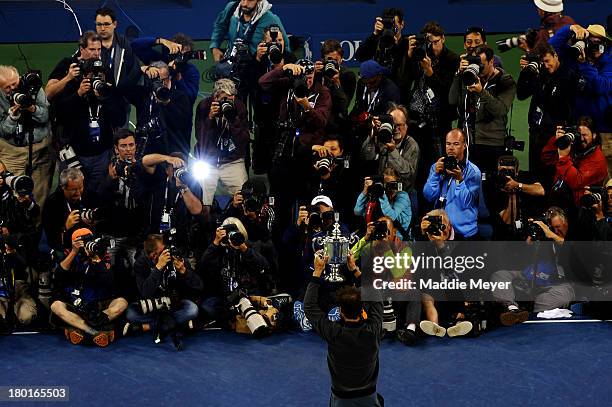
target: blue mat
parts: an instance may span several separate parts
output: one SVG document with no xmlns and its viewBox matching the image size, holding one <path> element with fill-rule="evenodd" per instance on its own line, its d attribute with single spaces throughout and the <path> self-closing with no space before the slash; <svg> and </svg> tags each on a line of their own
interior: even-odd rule
<svg viewBox="0 0 612 407">
<path fill-rule="evenodd" d="M 330 385 L 323 342 L 314 334 L 282 334 L 259 341 L 227 332 L 208 331 L 186 338 L 186 350 L 178 354 L 169 343 L 154 345 L 150 336 L 122 340 L 105 349 L 69 345 L 61 336 L 43 335 L 16 335 L 0 338 L 0 352 L 3 364 L 0 385 L 61 385 L 70 387 L 70 404 L 92 406 L 138 405 L 155 406 L 183 405 L 212 406 L 327 406 Z M 543 406 L 554 405 L 591 406 L 608 405 L 612 399 L 612 323 L 553 323 L 549 324 L 523 325 L 494 331 L 475 339 L 427 338 L 414 348 L 408 348 L 397 342 L 385 342 L 381 351 L 379 391 L 385 398 L 386 406 Z"/>
</svg>

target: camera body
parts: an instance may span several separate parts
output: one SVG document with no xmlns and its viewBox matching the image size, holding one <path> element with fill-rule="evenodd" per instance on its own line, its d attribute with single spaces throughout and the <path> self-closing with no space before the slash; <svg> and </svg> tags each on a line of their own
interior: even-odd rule
<svg viewBox="0 0 612 407">
<path fill-rule="evenodd" d="M 225 245 L 229 245 L 230 243 L 234 246 L 239 246 L 246 241 L 244 236 L 238 229 L 237 225 L 231 223 L 220 227 L 227 232 L 225 237 L 220 242 Z"/>
<path fill-rule="evenodd" d="M 514 150 L 523 151 L 524 151 L 525 143 L 524 141 L 517 141 L 515 137 L 513 136 L 507 136 L 504 140 L 504 145 L 506 154 L 507 153 L 511 155 Z"/>
<path fill-rule="evenodd" d="M 395 34 L 397 33 L 397 29 L 395 23 L 395 19 L 392 15 L 387 17 L 382 17 L 381 21 L 383 25 L 383 29 L 380 35 L 380 39 L 379 41 L 382 48 L 389 48 L 393 46 L 395 42 Z"/>
<path fill-rule="evenodd" d="M 314 73 L 314 65 L 310 60 L 300 59 L 297 64 L 303 67 L 304 69 L 303 73 L 299 75 L 295 76 L 290 69 L 285 70 L 285 75 L 290 78 L 291 85 L 294 95 L 298 98 L 303 98 L 307 96 L 308 92 L 307 75 Z"/>
<path fill-rule="evenodd" d="M 158 100 L 163 103 L 167 103 L 171 101 L 170 89 L 168 89 L 160 78 L 156 78 L 149 81 L 149 86 L 151 91 Z"/>
<path fill-rule="evenodd" d="M 497 189 L 501 189 L 505 187 L 505 186 L 508 181 L 507 177 L 515 178 L 515 172 L 513 169 L 505 168 L 499 170 L 495 173 L 493 181 L 494 181 L 495 186 Z"/>
<path fill-rule="evenodd" d="M 480 55 L 468 55 L 465 59 L 467 60 L 469 65 L 465 69 L 462 74 L 462 81 L 463 85 L 467 87 L 476 84 L 479 80 L 479 76 L 482 71 L 484 67 L 481 60 Z"/>
<path fill-rule="evenodd" d="M 384 182 L 384 177 L 377 175 L 373 175 L 369 177 L 372 181 L 372 185 L 368 186 L 367 191 L 367 195 L 370 201 L 376 201 L 380 198 L 384 196 L 385 191 Z"/>
<path fill-rule="evenodd" d="M 542 241 L 547 240 L 543 229 L 539 225 L 534 222 L 537 221 L 541 221 L 546 224 L 547 223 L 546 219 L 542 218 L 534 218 L 533 220 L 528 222 L 526 230 L 527 235 L 530 236 L 533 241 Z"/>
<path fill-rule="evenodd" d="M 170 54 L 168 55 L 168 59 L 175 62 L 177 64 L 184 64 L 191 60 L 206 60 L 206 51 L 202 50 L 194 50 L 182 53 Z"/>
<path fill-rule="evenodd" d="M 105 77 L 105 69 L 101 60 L 99 59 L 89 59 L 87 60 L 78 60 L 77 64 L 80 70 L 79 80 L 82 81 L 85 76 L 92 74 L 90 81 L 91 81 L 91 92 L 97 91 L 101 98 L 109 97 L 111 90 L 111 85 L 106 82 Z"/>
<path fill-rule="evenodd" d="M 38 93 L 42 86 L 42 80 L 40 72 L 31 70 L 20 77 L 18 87 L 12 94 L 11 100 L 14 104 L 18 104 L 23 108 L 28 108 L 35 105 Z"/>
<path fill-rule="evenodd" d="M 590 186 L 589 188 L 590 194 L 583 195 L 580 199 L 580 206 L 584 208 L 590 209 L 595 205 L 600 203 L 607 202 L 607 194 L 605 189 L 600 186 Z"/>
<path fill-rule="evenodd" d="M 34 182 L 32 178 L 26 175 L 21 175 L 17 176 L 9 171 L 5 171 L 0 174 L 0 178 L 3 178 L 4 184 L 21 196 L 25 196 L 31 194 L 34 188 Z"/>
<path fill-rule="evenodd" d="M 534 75 L 539 75 L 540 70 L 541 66 L 541 59 L 539 55 L 535 53 L 531 52 L 529 52 L 524 56 L 528 63 L 528 65 L 524 67 L 524 72 L 530 73 Z"/>
<path fill-rule="evenodd" d="M 84 208 L 79 210 L 79 214 L 82 220 L 92 224 L 96 222 L 102 221 L 104 218 L 102 211 L 98 208 L 90 209 L 86 209 Z"/>
<path fill-rule="evenodd" d="M 378 117 L 378 119 L 381 123 L 377 133 L 377 138 L 379 142 L 385 144 L 390 143 L 393 138 L 394 130 L 394 124 L 393 117 L 388 114 L 383 114 Z"/>
<path fill-rule="evenodd" d="M 115 167 L 116 174 L 121 178 L 126 179 L 133 175 L 134 168 L 136 163 L 128 160 L 121 160 L 118 156 L 113 159 L 113 163 Z"/>
<path fill-rule="evenodd" d="M 528 28 L 526 32 L 518 37 L 512 37 L 496 41 L 497 47 L 500 52 L 506 52 L 520 45 L 520 40 L 524 40 L 526 43 L 529 49 L 533 49 L 535 46 L 537 41 L 538 31 L 532 28 Z"/>
<path fill-rule="evenodd" d="M 563 150 L 575 144 L 580 142 L 580 134 L 579 130 L 577 126 L 567 126 L 563 128 L 565 134 L 554 141 L 557 148 Z"/>
<path fill-rule="evenodd" d="M 337 61 L 332 58 L 327 58 L 324 64 L 323 73 L 324 77 L 331 79 L 340 71 L 340 67 Z"/>
<path fill-rule="evenodd" d="M 237 112 L 236 107 L 234 101 L 226 97 L 224 97 L 218 101 L 219 105 L 220 114 L 228 121 L 233 121 L 237 116 Z"/>
<path fill-rule="evenodd" d="M 387 222 L 384 220 L 380 221 L 378 221 L 374 222 L 374 230 L 371 235 L 371 240 L 384 240 L 388 237 L 389 233 L 389 230 L 387 226 Z"/>
<path fill-rule="evenodd" d="M 82 237 L 82 241 L 84 242 L 84 249 L 89 252 L 102 258 L 105 254 L 107 250 L 110 246 L 110 239 L 106 238 L 96 237 L 92 235 L 87 235 Z"/>
<path fill-rule="evenodd" d="M 432 54 L 431 48 L 431 44 L 428 43 L 426 36 L 418 33 L 415 37 L 416 44 L 412 54 L 413 58 L 419 61 L 423 60 L 427 56 Z"/>
<path fill-rule="evenodd" d="M 456 157 L 448 155 L 444 157 L 444 162 L 443 160 L 444 166 L 444 170 L 447 171 L 452 171 L 458 168 L 460 166 Z"/>
<path fill-rule="evenodd" d="M 443 222 L 442 216 L 438 215 L 428 215 L 426 219 L 431 223 L 428 226 L 425 230 L 426 233 L 435 236 L 441 236 L 442 232 L 446 230 L 446 226 Z"/>
</svg>

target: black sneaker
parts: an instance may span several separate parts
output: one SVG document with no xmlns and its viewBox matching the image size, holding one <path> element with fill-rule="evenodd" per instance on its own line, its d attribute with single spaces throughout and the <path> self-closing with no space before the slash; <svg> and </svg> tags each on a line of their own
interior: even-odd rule
<svg viewBox="0 0 612 407">
<path fill-rule="evenodd" d="M 408 329 L 398 329 L 396 332 L 397 338 L 400 342 L 407 346 L 413 346 L 415 345 L 417 341 L 417 337 L 415 331 Z"/>
<path fill-rule="evenodd" d="M 529 317 L 529 312 L 524 310 L 517 309 L 515 310 L 508 310 L 500 315 L 500 320 L 503 326 L 511 326 L 520 323 L 525 322 Z"/>
</svg>

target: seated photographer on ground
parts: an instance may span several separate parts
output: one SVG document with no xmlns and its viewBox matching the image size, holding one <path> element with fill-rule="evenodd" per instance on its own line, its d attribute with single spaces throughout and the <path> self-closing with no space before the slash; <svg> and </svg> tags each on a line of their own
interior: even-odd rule
<svg viewBox="0 0 612 407">
<path fill-rule="evenodd" d="M 204 283 L 204 298 L 199 307 L 205 318 L 226 322 L 228 318 L 228 309 L 235 305 L 229 295 L 240 292 L 246 295 L 254 295 L 267 296 L 270 291 L 269 265 L 265 258 L 247 242 L 249 237 L 241 221 L 231 217 L 225 219 L 222 224 L 215 232 L 215 238 L 203 254 L 198 266 L 198 272 Z"/>
<path fill-rule="evenodd" d="M 517 100 L 524 100 L 531 97 L 528 117 L 529 129 L 529 168 L 532 173 L 539 173 L 547 168 L 541 163 L 540 156 L 543 148 L 551 134 L 555 131 L 557 124 L 570 122 L 572 118 L 579 79 L 576 68 L 561 59 L 553 47 L 549 43 L 544 43 L 533 51 L 521 57 L 520 62 L 521 71 L 517 83 Z"/>
<path fill-rule="evenodd" d="M 123 330 L 123 335 L 132 335 L 152 330 L 162 337 L 171 333 L 174 344 L 180 351 L 181 343 L 181 330 L 187 327 L 188 322 L 197 318 L 198 308 L 194 300 L 199 297 L 204 285 L 199 275 L 193 271 L 189 263 L 179 253 L 172 243 L 166 244 L 165 239 L 172 234 L 166 232 L 166 234 L 150 234 L 144 242 L 144 252 L 137 258 L 134 270 L 140 300 L 129 305 L 126 316 L 128 321 Z"/>
<path fill-rule="evenodd" d="M 381 177 L 377 176 L 365 177 L 364 182 L 363 190 L 358 197 L 354 209 L 355 215 L 365 218 L 366 225 L 373 221 L 381 215 L 388 216 L 397 226 L 397 235 L 402 240 L 409 240 L 410 236 L 410 226 L 412 218 L 411 202 L 408 193 L 403 190 L 399 174 L 394 168 L 388 167 L 383 172 Z"/>
<path fill-rule="evenodd" d="M 446 136 L 446 156 L 439 158 L 437 162 L 431 166 L 429 176 L 423 190 L 424 197 L 437 208 L 445 210 L 455 231 L 455 240 L 478 240 L 478 225 L 477 225 L 481 184 L 481 173 L 478 167 L 466 158 L 467 141 L 462 129 L 453 129 Z"/>
<path fill-rule="evenodd" d="M 348 119 L 348 109 L 354 96 L 357 80 L 355 73 L 349 70 L 343 66 L 343 50 L 339 41 L 335 40 L 325 40 L 321 47 L 321 60 L 315 61 L 315 81 L 321 81 L 330 91 L 332 104 L 332 108 L 326 128 L 328 133 L 343 133 L 350 130 Z"/>
<path fill-rule="evenodd" d="M 5 223 L 1 221 L 0 254 L 2 265 L 0 269 L 0 333 L 10 332 L 12 328 L 19 324 L 23 326 L 29 325 L 37 316 L 37 305 L 34 299 L 36 295 L 28 282 L 29 279 L 24 249 L 21 245 L 21 236 Z"/>
<path fill-rule="evenodd" d="M 197 157 L 208 164 L 210 171 L 201 184 L 203 192 L 203 205 L 208 206 L 212 205 L 218 182 L 221 181 L 231 194 L 236 193 L 248 178 L 245 162 L 248 150 L 249 140 L 248 120 L 245 104 L 236 97 L 237 92 L 235 83 L 228 79 L 219 79 L 214 84 L 212 96 L 201 101 L 197 107 L 195 129 L 197 143 L 194 149 Z"/>
<path fill-rule="evenodd" d="M 91 192 L 84 189 L 85 178 L 81 170 L 74 168 L 67 168 L 60 173 L 59 184 L 56 190 L 49 196 L 45 205 L 42 210 L 42 225 L 48 247 L 60 253 L 72 246 L 71 237 L 73 230 L 81 228 L 91 228 L 94 222 L 91 217 L 100 203 L 99 199 Z"/>
<path fill-rule="evenodd" d="M 154 184 L 148 228 L 148 233 L 157 233 L 174 228 L 177 232 L 174 242 L 175 246 L 182 250 L 189 261 L 199 258 L 207 244 L 208 225 L 201 199 L 201 187 L 192 173 L 196 171 L 193 164 L 190 170 L 184 156 L 179 151 L 169 155 L 151 154 L 144 156 L 142 160 L 143 167 L 147 173 L 152 175 Z"/>
<path fill-rule="evenodd" d="M 574 290 L 568 282 L 566 277 L 569 270 L 559 266 L 560 246 L 565 240 L 568 230 L 568 220 L 564 211 L 557 207 L 551 207 L 545 212 L 542 220 L 529 219 L 529 235 L 526 242 L 536 242 L 535 246 L 530 244 L 531 250 L 538 250 L 534 262 L 523 270 L 500 270 L 493 273 L 491 277 L 491 282 L 512 282 L 509 289 L 493 291 L 493 295 L 504 307 L 500 315 L 500 320 L 503 325 L 508 326 L 523 322 L 528 318 L 529 312 L 520 309 L 516 299 L 518 290 L 521 295 L 529 294 L 534 297 L 533 312 L 538 312 L 550 310 L 557 308 L 567 308 L 574 297 Z M 527 252 L 522 255 L 528 258 L 533 254 Z M 550 242 L 540 242 L 545 240 Z"/>
<path fill-rule="evenodd" d="M 498 165 L 496 174 L 488 182 L 492 182 L 495 187 L 489 203 L 494 221 L 494 240 L 523 240 L 527 218 L 535 216 L 543 211 L 545 191 L 541 183 L 536 180 L 534 173 L 530 172 L 519 171 L 519 159 L 509 155 L 498 158 Z"/>
<path fill-rule="evenodd" d="M 449 337 L 464 336 L 471 332 L 476 335 L 481 333 L 484 328 L 479 317 L 479 305 L 466 301 L 459 301 L 456 292 L 431 292 L 424 289 L 421 295 L 421 302 L 425 317 L 418 325 L 426 335 L 444 337 L 447 333 Z M 446 212 L 442 209 L 435 209 L 426 214 L 422 219 L 420 225 L 421 234 L 434 244 L 428 247 L 431 251 L 430 255 L 441 256 L 458 256 L 461 247 L 447 242 L 456 240 L 455 231 Z M 438 281 L 451 280 L 461 278 L 454 269 L 443 268 L 432 270 L 432 277 Z"/>
<path fill-rule="evenodd" d="M 14 233 L 18 233 L 29 237 L 34 244 L 28 254 L 33 255 L 37 244 L 34 240 L 38 240 L 39 236 L 39 231 L 38 226 L 41 212 L 40 207 L 34 200 L 32 196 L 32 182 L 28 177 L 18 176 L 14 176 L 12 172 L 8 171 L 4 163 L 0 160 L 0 220 L 2 223 L 10 226 Z"/>
<path fill-rule="evenodd" d="M 191 138 L 193 105 L 185 92 L 179 89 L 174 83 L 174 79 L 171 75 L 170 67 L 164 61 L 156 61 L 143 68 L 144 72 L 144 85 L 137 87 L 135 91 L 135 103 L 137 110 L 137 125 L 138 143 L 142 145 L 144 154 L 157 152 L 165 154 L 174 151 L 180 151 L 187 155 L 191 150 Z"/>
<path fill-rule="evenodd" d="M 408 133 L 409 114 L 404 106 L 391 103 L 387 114 L 374 117 L 372 133 L 361 145 L 360 158 L 368 161 L 377 160 L 377 173 L 381 175 L 385 168 L 391 167 L 400 173 L 403 190 L 409 192 L 416 188 L 416 180 L 420 159 L 420 148 L 417 142 Z"/>
<path fill-rule="evenodd" d="M 54 270 L 54 291 L 51 307 L 52 313 L 68 325 L 64 332 L 67 339 L 73 344 L 79 344 L 89 337 L 98 346 L 105 347 L 115 340 L 115 335 L 113 322 L 124 312 L 128 305 L 127 301 L 119 295 L 107 250 L 109 244 L 107 240 L 96 238 L 89 229 L 82 228 L 74 231 L 71 236 L 72 248 Z"/>
<path fill-rule="evenodd" d="M 34 181 L 34 195 L 37 201 L 42 205 L 48 194 L 51 186 L 51 175 L 55 167 L 50 147 L 51 129 L 49 117 L 49 104 L 44 92 L 41 88 L 42 82 L 39 71 L 29 71 L 20 77 L 16 67 L 0 65 L 0 151 L 2 151 L 2 160 L 18 175 L 26 174 L 32 177 Z M 30 157 L 29 146 L 32 142 L 32 153 Z"/>
<path fill-rule="evenodd" d="M 383 307 L 381 302 L 362 304 L 360 290 L 349 286 L 339 289 L 336 294 L 340 317 L 332 322 L 319 306 L 320 301 L 319 294 L 322 281 L 322 275 L 330 258 L 321 251 L 315 255 L 313 273 L 305 295 L 305 311 L 308 319 L 316 331 L 328 344 L 328 354 L 327 359 L 332 381 L 332 393 L 330 397 L 330 406 L 356 405 L 381 406 L 376 390 L 376 386 L 379 368 L 378 352 L 382 338 Z"/>
<path fill-rule="evenodd" d="M 578 126 L 568 131 L 558 125 L 555 136 L 551 137 L 542 152 L 542 161 L 546 164 L 556 168 L 552 191 L 560 205 L 567 209 L 579 205 L 580 199 L 584 194 L 584 188 L 591 185 L 601 185 L 607 176 L 607 166 L 606 159 L 601 149 L 601 142 L 599 133 L 597 133 L 592 119 L 588 117 L 581 117 L 577 122 Z M 571 196 L 565 196 L 564 191 L 568 191 Z"/>
</svg>

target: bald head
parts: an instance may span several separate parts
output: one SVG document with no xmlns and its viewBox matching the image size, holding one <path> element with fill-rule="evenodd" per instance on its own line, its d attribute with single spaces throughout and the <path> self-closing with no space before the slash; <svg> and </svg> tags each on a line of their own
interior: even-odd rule
<svg viewBox="0 0 612 407">
<path fill-rule="evenodd" d="M 465 160 L 466 138 L 464 133 L 461 129 L 455 128 L 450 131 L 446 136 L 446 151 L 445 149 L 447 155 L 456 157 L 460 161 Z"/>
</svg>

